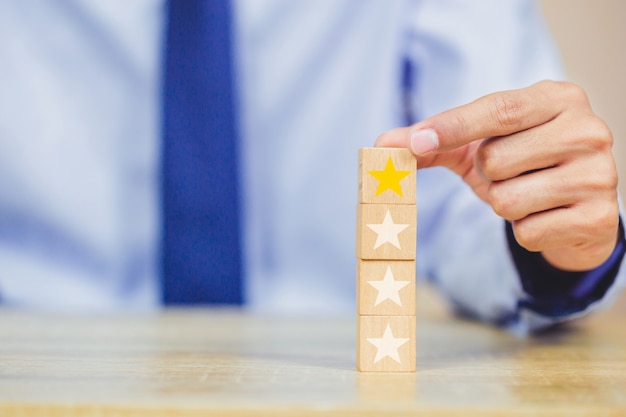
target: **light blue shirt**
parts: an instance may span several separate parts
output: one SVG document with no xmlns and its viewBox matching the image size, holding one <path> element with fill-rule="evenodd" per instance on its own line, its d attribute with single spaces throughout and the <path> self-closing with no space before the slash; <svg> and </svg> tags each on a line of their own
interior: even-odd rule
<svg viewBox="0 0 626 417">
<path fill-rule="evenodd" d="M 371 146 L 380 133 L 403 124 L 401 62 L 408 56 L 417 71 L 412 100 L 419 117 L 425 117 L 494 91 L 523 87 L 544 78 L 563 78 L 556 52 L 535 4 L 520 0 L 503 1 L 235 0 L 235 48 L 241 144 L 246 302 L 254 311 L 319 312 L 353 311 L 355 294 L 355 225 L 357 148 Z M 5 304 L 71 310 L 156 307 L 159 303 L 160 173 L 161 108 L 160 81 L 166 16 L 163 0 L 136 0 L 128 2 L 15 0 L 0 2 L 0 174 L 0 297 Z M 453 302 L 489 321 L 512 313 L 524 294 L 508 250 L 503 223 L 456 175 L 437 168 L 418 172 L 418 276 L 429 276 Z M 524 329 L 546 323 L 543 318 L 524 313 L 517 325 Z M 605 299 L 610 299 L 625 280 L 623 271 Z"/>
</svg>

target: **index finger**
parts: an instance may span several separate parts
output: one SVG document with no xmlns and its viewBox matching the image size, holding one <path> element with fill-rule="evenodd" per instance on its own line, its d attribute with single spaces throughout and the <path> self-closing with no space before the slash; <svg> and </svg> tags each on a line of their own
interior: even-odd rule
<svg viewBox="0 0 626 417">
<path fill-rule="evenodd" d="M 408 132 L 409 137 L 408 144 L 413 153 L 417 155 L 423 155 L 433 152 L 444 152 L 449 151 L 483 138 L 508 135 L 540 125 L 553 119 L 563 111 L 562 83 L 550 82 L 540 82 L 524 89 L 504 91 L 491 94 L 480 98 L 470 103 L 438 114 L 413 125 Z"/>
</svg>

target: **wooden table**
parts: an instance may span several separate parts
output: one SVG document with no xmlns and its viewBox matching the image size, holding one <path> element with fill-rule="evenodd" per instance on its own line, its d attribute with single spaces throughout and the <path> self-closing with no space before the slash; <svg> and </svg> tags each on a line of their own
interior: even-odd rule
<svg viewBox="0 0 626 417">
<path fill-rule="evenodd" d="M 0 310 L 0 416 L 230 416 L 337 415 L 360 416 L 400 415 L 590 415 L 626 415 L 626 309 L 623 303 L 571 327 L 529 339 L 519 339 L 483 325 L 452 318 L 437 305 L 418 295 L 419 311 L 417 323 L 417 372 L 413 374 L 362 374 L 355 371 L 355 316 L 322 318 L 257 316 L 235 310 L 169 310 L 158 313 L 77 316 L 40 314 Z"/>
</svg>

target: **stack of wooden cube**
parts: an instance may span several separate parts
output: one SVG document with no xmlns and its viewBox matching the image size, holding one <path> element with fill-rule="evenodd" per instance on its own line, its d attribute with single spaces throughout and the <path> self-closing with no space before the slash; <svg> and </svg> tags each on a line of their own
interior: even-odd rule
<svg viewBox="0 0 626 417">
<path fill-rule="evenodd" d="M 357 367 L 358 371 L 399 372 L 415 372 L 416 341 L 415 332 L 415 269 L 417 213 L 416 200 L 416 159 L 406 148 L 364 148 L 359 150 L 359 183 L 357 217 Z"/>
</svg>

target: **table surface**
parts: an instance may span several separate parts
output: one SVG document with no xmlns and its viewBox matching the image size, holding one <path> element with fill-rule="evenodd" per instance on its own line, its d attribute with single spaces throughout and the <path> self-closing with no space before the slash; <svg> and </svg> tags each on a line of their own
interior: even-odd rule
<svg viewBox="0 0 626 417">
<path fill-rule="evenodd" d="M 523 340 L 484 325 L 452 318 L 428 291 L 419 290 L 417 328 L 417 373 L 367 374 L 355 371 L 355 317 L 295 317 L 261 316 L 235 310 L 195 309 L 168 310 L 153 313 L 77 316 L 0 310 L 0 416 L 109 416 L 144 416 L 353 415 L 357 416 L 404 415 L 626 415 L 626 306 L 624 302 L 568 327 Z"/>
</svg>

